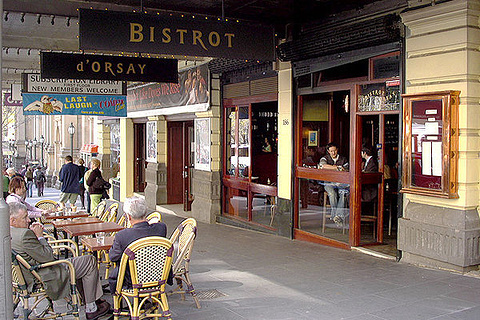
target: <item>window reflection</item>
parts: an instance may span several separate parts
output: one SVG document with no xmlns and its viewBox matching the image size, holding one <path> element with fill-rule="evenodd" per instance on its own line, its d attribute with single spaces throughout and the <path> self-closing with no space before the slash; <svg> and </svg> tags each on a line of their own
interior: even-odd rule
<svg viewBox="0 0 480 320">
<path fill-rule="evenodd" d="M 348 243 L 349 218 L 350 214 L 349 203 L 350 189 L 348 184 L 337 183 L 333 182 L 308 179 L 299 179 L 299 192 L 300 196 L 299 211 L 299 229 L 307 232 L 324 236 L 340 241 Z"/>
</svg>

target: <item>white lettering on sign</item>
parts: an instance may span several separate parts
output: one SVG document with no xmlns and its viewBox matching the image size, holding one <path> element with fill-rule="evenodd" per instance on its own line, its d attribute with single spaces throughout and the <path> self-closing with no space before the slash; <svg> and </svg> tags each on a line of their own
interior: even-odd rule
<svg viewBox="0 0 480 320">
<path fill-rule="evenodd" d="M 101 95 L 123 95 L 123 86 L 122 81 L 102 80 L 78 79 L 51 79 L 41 78 L 40 74 L 27 74 L 27 85 L 26 92 L 31 93 L 55 93 L 78 94 Z"/>
</svg>

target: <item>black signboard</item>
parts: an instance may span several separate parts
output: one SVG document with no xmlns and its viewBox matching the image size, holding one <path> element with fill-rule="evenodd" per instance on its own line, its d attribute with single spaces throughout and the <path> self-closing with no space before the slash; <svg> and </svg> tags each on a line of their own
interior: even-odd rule
<svg viewBox="0 0 480 320">
<path fill-rule="evenodd" d="M 81 54 L 52 53 L 51 52 L 41 52 L 40 58 L 41 62 L 41 78 L 75 79 L 113 80 L 122 81 L 161 82 L 178 83 L 178 61 L 175 59 L 160 59 L 136 57 L 111 56 L 103 55 Z"/>
<path fill-rule="evenodd" d="M 242 22 L 194 18 L 190 16 L 178 17 L 162 14 L 156 15 L 84 9 L 80 9 L 79 20 L 79 42 L 81 50 L 94 50 L 140 52 L 167 54 L 176 54 L 190 56 L 215 57 L 222 57 L 232 59 L 272 61 L 275 59 L 274 52 L 275 44 L 273 27 L 249 24 Z"/>
</svg>

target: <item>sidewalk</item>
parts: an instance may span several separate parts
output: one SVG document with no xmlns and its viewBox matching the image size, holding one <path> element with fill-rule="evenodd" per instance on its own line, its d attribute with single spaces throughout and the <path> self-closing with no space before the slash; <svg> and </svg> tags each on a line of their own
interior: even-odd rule
<svg viewBox="0 0 480 320">
<path fill-rule="evenodd" d="M 421 268 L 411 265 L 377 258 L 354 251 L 348 251 L 232 227 L 224 225 L 199 223 L 197 239 L 194 246 L 191 265 L 191 277 L 196 290 L 201 299 L 202 309 L 197 309 L 192 299 L 187 296 L 183 302 L 178 295 L 168 297 L 173 319 L 205 320 L 246 319 L 329 319 L 373 320 L 384 319 L 436 319 L 440 320 L 455 319 L 480 319 L 480 279 L 449 272 Z M 167 224 L 170 235 L 183 218 L 170 214 L 163 214 L 163 221 Z M 45 197 L 58 201 L 58 190 L 46 189 Z M 38 198 L 26 199 L 33 204 Z"/>
</svg>

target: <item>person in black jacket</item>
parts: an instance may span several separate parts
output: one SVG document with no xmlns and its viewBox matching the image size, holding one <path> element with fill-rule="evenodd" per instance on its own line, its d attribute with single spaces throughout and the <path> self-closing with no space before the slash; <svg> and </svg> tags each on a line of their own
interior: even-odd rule
<svg viewBox="0 0 480 320">
<path fill-rule="evenodd" d="M 80 182 L 79 180 L 80 187 L 79 194 L 81 202 L 82 208 L 83 209 L 85 209 L 85 192 L 86 190 L 84 184 L 84 177 L 85 173 L 88 169 L 84 166 L 84 160 L 80 158 L 78 161 L 78 165 L 80 172 Z"/>
<path fill-rule="evenodd" d="M 66 202 L 70 202 L 70 206 L 74 206 L 78 196 L 79 192 L 79 188 L 80 172 L 77 165 L 74 164 L 72 156 L 69 155 L 65 157 L 65 163 L 62 167 L 59 173 L 59 181 L 62 181 L 61 192 L 59 201 L 63 206 Z"/>
<path fill-rule="evenodd" d="M 91 205 L 90 207 L 92 211 L 97 207 L 101 200 L 102 195 L 105 189 L 104 188 L 105 181 L 102 176 L 100 169 L 100 161 L 95 158 L 91 160 L 91 165 L 92 171 L 89 176 L 86 182 L 89 187 L 88 189 L 90 196 Z"/>
</svg>

